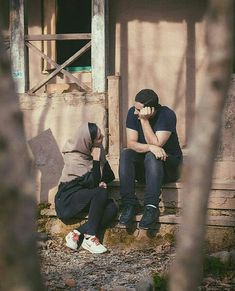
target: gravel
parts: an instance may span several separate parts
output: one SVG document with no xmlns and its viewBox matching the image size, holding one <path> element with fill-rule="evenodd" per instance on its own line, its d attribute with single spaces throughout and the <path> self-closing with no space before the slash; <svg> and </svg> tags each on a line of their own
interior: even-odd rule
<svg viewBox="0 0 235 291">
<path fill-rule="evenodd" d="M 38 247 L 41 264 L 42 276 L 47 290 L 62 290 L 95 291 L 131 291 L 140 290 L 142 291 L 154 289 L 139 287 L 142 286 L 149 286 L 153 285 L 153 275 L 166 274 L 169 270 L 170 265 L 175 255 L 175 248 L 169 245 L 164 245 L 144 250 L 124 250 L 117 247 L 109 248 L 109 252 L 102 254 L 92 254 L 82 248 L 78 251 L 73 251 L 64 246 L 64 242 L 62 238 L 56 238 L 38 241 Z M 235 290 L 235 275 L 233 271 L 228 278 L 222 279 L 211 277 L 204 278 L 203 283 L 199 290 L 204 291 L 212 291 L 221 290 L 226 291 Z"/>
</svg>

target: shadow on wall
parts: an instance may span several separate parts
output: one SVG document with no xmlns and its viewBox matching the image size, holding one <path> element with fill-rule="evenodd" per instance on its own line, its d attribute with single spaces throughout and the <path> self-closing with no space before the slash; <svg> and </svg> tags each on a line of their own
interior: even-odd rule
<svg viewBox="0 0 235 291">
<path fill-rule="evenodd" d="M 36 168 L 40 170 L 41 174 L 40 193 L 37 201 L 44 202 L 48 202 L 49 191 L 53 188 L 57 186 L 61 175 L 64 164 L 63 158 L 59 148 L 51 130 L 47 129 L 37 136 L 28 141 L 30 147 L 34 156 Z"/>
<path fill-rule="evenodd" d="M 110 44 L 110 74 L 113 75 L 118 72 L 121 76 L 122 106 L 121 111 L 125 120 L 128 109 L 138 91 L 143 88 L 149 87 L 157 91 L 160 95 L 161 103 L 164 104 L 164 101 L 172 107 L 180 118 L 182 125 L 179 132 L 182 145 L 186 145 L 189 133 L 189 124 L 191 124 L 192 116 L 195 109 L 196 89 L 196 23 L 201 22 L 205 14 L 208 0 L 200 0 L 196 1 L 190 0 L 157 0 L 141 1 L 141 0 L 129 1 L 121 0 L 110 3 L 110 32 L 109 36 Z M 177 36 L 180 33 L 178 24 L 185 24 L 187 32 L 181 31 L 182 40 L 176 38 L 176 42 L 171 38 L 173 29 L 176 29 Z M 149 31 L 144 30 L 146 23 L 155 24 L 158 26 L 151 26 Z M 125 127 L 123 122 L 123 134 L 124 140 L 123 144 L 125 145 Z M 176 25 L 172 29 L 172 25 L 167 26 L 166 23 L 170 24 L 175 23 Z M 185 42 L 185 46 L 184 51 L 182 51 L 182 42 Z M 158 88 L 162 88 L 159 93 Z"/>
</svg>

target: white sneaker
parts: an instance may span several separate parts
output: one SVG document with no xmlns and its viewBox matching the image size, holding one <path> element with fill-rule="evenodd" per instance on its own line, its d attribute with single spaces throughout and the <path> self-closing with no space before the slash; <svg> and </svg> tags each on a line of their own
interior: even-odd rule
<svg viewBox="0 0 235 291">
<path fill-rule="evenodd" d="M 91 236 L 85 235 L 84 238 L 82 245 L 82 247 L 92 253 L 103 253 L 107 251 L 107 249 L 101 244 L 96 236 Z"/>
<path fill-rule="evenodd" d="M 78 230 L 74 230 L 70 232 L 66 235 L 65 239 L 66 241 L 66 246 L 74 250 L 77 250 L 78 249 L 78 245 L 79 237 L 81 234 Z"/>
</svg>

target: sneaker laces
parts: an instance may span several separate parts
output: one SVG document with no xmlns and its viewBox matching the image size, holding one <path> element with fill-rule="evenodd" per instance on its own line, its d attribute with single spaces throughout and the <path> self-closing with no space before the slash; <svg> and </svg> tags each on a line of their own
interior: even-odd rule
<svg viewBox="0 0 235 291">
<path fill-rule="evenodd" d="M 73 241 L 77 242 L 79 239 L 79 234 L 75 232 L 73 232 L 73 238 L 72 236 Z"/>
<path fill-rule="evenodd" d="M 122 212 L 125 216 L 127 212 L 129 212 L 130 207 L 132 207 L 132 205 L 130 204 L 128 204 L 124 206 Z"/>
<path fill-rule="evenodd" d="M 156 209 L 152 207 L 146 207 L 144 212 L 144 216 L 146 216 L 147 217 L 153 215 L 151 214 L 155 214 Z"/>
<path fill-rule="evenodd" d="M 100 245 L 99 239 L 95 236 L 91 238 L 91 241 L 95 243 L 97 246 Z"/>
</svg>

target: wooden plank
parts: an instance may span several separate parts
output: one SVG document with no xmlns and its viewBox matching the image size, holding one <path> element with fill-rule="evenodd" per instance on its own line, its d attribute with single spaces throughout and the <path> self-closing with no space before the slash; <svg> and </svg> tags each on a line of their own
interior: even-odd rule
<svg viewBox="0 0 235 291">
<path fill-rule="evenodd" d="M 211 190 L 210 193 L 208 201 L 208 208 L 215 209 L 235 209 L 235 191 L 229 190 Z"/>
<path fill-rule="evenodd" d="M 211 216 L 213 215 L 209 216 L 208 215 L 206 225 L 211 226 L 215 226 L 234 227 L 235 225 L 235 218 L 231 216 Z M 159 219 L 159 223 L 164 224 L 180 224 L 181 222 L 181 218 L 180 216 L 172 215 L 160 215 Z M 137 215 L 136 217 L 136 221 L 139 222 L 142 217 L 142 215 Z"/>
<path fill-rule="evenodd" d="M 109 40 L 109 29 L 110 25 L 109 20 L 109 10 L 110 12 L 109 4 L 109 0 L 105 0 L 105 25 L 104 29 L 105 31 L 105 75 L 106 79 L 109 74 L 110 75 L 109 58 L 110 57 L 109 54 L 110 47 Z M 105 90 L 107 86 L 107 79 L 105 81 Z"/>
<path fill-rule="evenodd" d="M 33 44 L 26 42 L 26 45 L 41 56 L 41 57 L 54 67 L 59 68 L 60 66 L 54 61 L 42 52 L 36 47 Z M 91 88 L 86 85 L 79 80 L 66 70 L 63 69 L 60 71 L 72 81 L 76 83 L 76 84 L 82 88 L 87 91 L 91 90 Z"/>
<path fill-rule="evenodd" d="M 212 180 L 212 184 L 211 189 L 218 190 L 235 190 L 235 181 L 233 180 L 220 180 L 214 179 L 216 180 Z M 176 182 L 168 183 L 163 185 L 162 188 L 165 189 L 183 189 L 183 182 L 178 181 Z M 117 180 L 113 181 L 111 185 L 116 187 L 120 186 L 120 184 L 119 180 L 115 179 Z M 144 184 L 137 183 L 138 187 L 144 187 Z"/>
<path fill-rule="evenodd" d="M 91 38 L 91 34 L 87 33 L 79 33 L 75 34 L 56 34 L 38 35 L 25 35 L 25 40 L 30 41 L 44 41 L 65 40 L 90 40 Z"/>
<path fill-rule="evenodd" d="M 234 227 L 235 225 L 235 218 L 230 216 L 214 216 L 210 215 L 212 216 L 208 216 L 206 225 L 210 226 L 229 227 Z M 173 214 L 171 215 L 160 215 L 158 223 L 163 224 L 180 224 L 181 217 Z M 49 216 L 54 217 L 56 216 L 56 213 L 54 208 L 49 208 L 51 209 L 44 209 L 41 211 L 41 215 Z M 138 222 L 139 222 L 142 217 L 142 215 L 137 215 L 135 221 Z M 84 219 L 87 219 L 87 215 L 84 215 Z M 123 228 L 123 226 L 117 225 L 117 227 L 119 227 Z"/>
<path fill-rule="evenodd" d="M 223 227 L 221 226 L 230 227 L 235 227 L 235 219 L 234 217 L 226 216 L 208 216 L 207 221 L 206 225 L 207 224 L 209 226 L 219 226 Z"/>
<path fill-rule="evenodd" d="M 228 190 L 220 189 L 211 189 L 208 204 L 208 209 L 223 210 L 235 210 L 235 191 L 230 189 L 229 183 L 226 183 Z M 171 183 L 170 187 L 168 187 L 168 184 L 163 187 L 162 191 L 162 195 L 161 199 L 160 206 L 168 208 L 181 208 L 183 204 L 184 189 L 180 188 L 176 188 L 178 183 Z M 110 188 L 113 198 L 120 199 L 118 188 L 119 186 L 119 181 L 115 181 L 110 184 Z M 136 194 L 140 201 L 144 200 L 145 186 L 142 184 L 136 184 Z M 175 189 L 171 184 L 176 184 Z M 221 189 L 226 187 L 221 185 Z M 191 195 L 188 192 L 187 195 Z"/>
<path fill-rule="evenodd" d="M 106 35 L 105 31 L 106 25 L 105 9 L 106 1 L 104 0 L 93 0 L 92 3 L 92 48 L 91 52 L 92 74 L 92 78 L 93 92 L 99 92 L 97 93 L 105 92 L 106 88 Z"/>
<path fill-rule="evenodd" d="M 56 12 L 57 0 L 53 0 L 47 1 L 49 0 L 43 0 L 43 35 L 56 34 Z M 56 60 L 56 42 L 57 41 L 54 40 L 50 41 L 42 42 L 43 49 L 42 50 L 45 55 L 47 55 L 52 59 Z M 42 72 L 48 74 L 47 70 L 49 70 L 53 68 L 47 61 L 43 60 L 43 67 Z"/>
<path fill-rule="evenodd" d="M 235 190 L 235 181 L 233 180 L 225 180 L 227 181 L 219 180 L 214 180 L 216 181 L 212 181 L 212 187 L 210 188 L 217 190 L 217 189 L 224 190 Z"/>
<path fill-rule="evenodd" d="M 235 210 L 235 192 L 230 190 L 221 190 L 219 189 L 215 190 L 211 189 L 208 202 L 208 209 L 225 210 Z M 183 204 L 183 199 L 184 195 L 186 195 L 183 190 L 184 189 L 163 189 L 162 196 L 162 204 L 166 207 L 177 207 L 182 208 Z M 139 193 L 139 195 L 144 195 L 140 193 Z M 187 193 L 188 196 L 191 193 Z"/>
<path fill-rule="evenodd" d="M 120 76 L 109 76 L 108 79 L 108 126 L 109 132 L 108 136 L 109 140 L 109 149 L 110 157 L 119 157 L 120 153 L 120 103 L 119 105 L 120 97 Z"/>
<path fill-rule="evenodd" d="M 17 93 L 26 93 L 26 83 L 27 79 L 26 74 L 26 53 L 24 41 L 25 32 L 24 19 L 24 0 L 10 0 L 10 51 L 11 61 L 12 75 L 15 82 L 16 86 Z"/>
<path fill-rule="evenodd" d="M 57 66 L 59 67 L 57 68 L 43 80 L 42 80 L 30 90 L 29 91 L 28 93 L 31 94 L 35 92 L 42 87 L 50 80 L 55 76 L 63 69 L 70 64 L 80 56 L 88 50 L 91 46 L 91 42 L 89 42 L 72 56 L 61 65 Z"/>
</svg>

